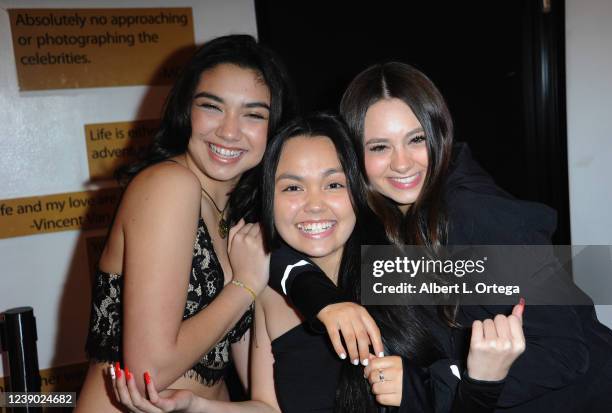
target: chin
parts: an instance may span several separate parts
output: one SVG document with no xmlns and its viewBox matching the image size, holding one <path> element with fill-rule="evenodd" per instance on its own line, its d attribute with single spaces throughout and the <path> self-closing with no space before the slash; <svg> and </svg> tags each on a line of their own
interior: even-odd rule
<svg viewBox="0 0 612 413">
<path fill-rule="evenodd" d="M 410 206 L 414 204 L 416 202 L 417 198 L 418 197 L 404 197 L 403 199 L 401 198 L 391 198 L 394 202 L 400 206 Z"/>
<path fill-rule="evenodd" d="M 298 250 L 308 256 L 312 258 L 321 258 L 329 255 L 333 253 L 334 249 L 329 247 L 321 246 L 303 246 L 303 248 L 295 248 Z"/>
<path fill-rule="evenodd" d="M 422 188 L 418 188 L 418 189 L 409 193 L 399 193 L 396 191 L 380 191 L 380 193 L 394 202 L 399 205 L 411 205 L 415 203 L 419 195 Z"/>
<path fill-rule="evenodd" d="M 236 165 L 229 166 L 225 165 L 221 166 L 213 165 L 206 165 L 205 171 L 206 175 L 215 180 L 220 181 L 229 181 L 240 178 L 242 174 L 253 168 L 255 166 L 250 166 L 246 167 L 240 164 L 234 164 Z"/>
</svg>

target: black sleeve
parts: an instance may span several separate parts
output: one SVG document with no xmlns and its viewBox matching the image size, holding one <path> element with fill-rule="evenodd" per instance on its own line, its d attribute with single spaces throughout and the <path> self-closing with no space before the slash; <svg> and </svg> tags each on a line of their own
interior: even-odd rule
<svg viewBox="0 0 612 413">
<path fill-rule="evenodd" d="M 522 404 L 554 390 L 563 388 L 585 373 L 589 365 L 589 350 L 577 308 L 572 306 L 531 306 L 527 303 L 523 317 L 523 325 L 526 341 L 526 350 L 513 364 L 506 378 L 506 383 L 498 403 L 500 407 L 510 407 Z M 467 314 L 469 319 L 481 319 L 491 318 L 500 313 L 509 314 L 511 308 L 467 306 L 461 309 L 462 313 Z"/>
<path fill-rule="evenodd" d="M 494 411 L 503 388 L 505 384 L 505 380 L 492 382 L 475 380 L 470 378 L 465 371 L 459 383 L 453 405 L 452 413 L 489 413 Z"/>
<path fill-rule="evenodd" d="M 570 305 L 531 305 L 527 299 L 523 320 L 523 325 L 526 342 L 525 352 L 512 364 L 498 402 L 500 408 L 517 406 L 570 384 L 586 372 L 589 366 L 589 347 L 578 307 Z M 534 203 L 465 191 L 457 191 L 453 201 L 454 207 L 450 217 L 453 242 L 459 245 L 550 245 L 550 233 L 554 228 L 555 214 L 546 207 Z M 555 275 L 560 265 L 553 253 L 531 268 L 518 261 L 505 269 L 508 274 L 521 277 L 545 280 Z M 470 325 L 472 321 L 493 318 L 498 314 L 510 314 L 512 306 L 461 306 L 459 320 L 463 325 Z"/>
<path fill-rule="evenodd" d="M 448 359 L 440 359 L 425 369 L 414 366 L 407 359 L 403 358 L 403 377 L 402 400 L 398 413 L 421 412 L 444 413 L 491 413 L 495 410 L 498 399 L 506 381 L 492 382 L 473 380 L 464 372 L 461 379 L 454 374 L 459 374 L 459 362 Z"/>
<path fill-rule="evenodd" d="M 283 244 L 280 248 L 272 252 L 270 266 L 269 286 L 282 295 L 287 297 L 289 301 L 317 330 L 321 330 L 321 326 L 316 318 L 319 311 L 328 305 L 340 302 L 347 301 L 340 289 L 332 282 L 316 264 L 302 254 Z"/>
</svg>

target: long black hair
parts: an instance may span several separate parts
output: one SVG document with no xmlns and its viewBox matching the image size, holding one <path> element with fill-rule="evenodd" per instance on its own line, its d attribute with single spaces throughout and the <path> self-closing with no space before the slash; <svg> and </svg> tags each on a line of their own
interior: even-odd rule
<svg viewBox="0 0 612 413">
<path fill-rule="evenodd" d="M 338 277 L 338 286 L 353 300 L 359 303 L 361 294 L 360 283 L 360 238 L 370 213 L 366 199 L 365 183 L 358 166 L 358 156 L 345 125 L 335 117 L 327 114 L 317 114 L 293 120 L 284 127 L 270 141 L 262 163 L 264 171 L 262 182 L 262 226 L 267 245 L 273 250 L 281 243 L 274 224 L 274 197 L 275 175 L 284 144 L 289 140 L 296 137 L 328 137 L 332 142 L 346 177 L 350 199 L 357 218 L 356 226 L 344 247 Z M 430 333 L 420 308 L 413 307 L 367 306 L 368 310 L 374 318 L 381 331 L 386 351 L 390 354 L 397 354 L 407 357 L 417 365 L 427 365 L 440 356 L 434 340 Z M 360 368 L 343 362 L 341 377 L 336 393 L 336 410 L 344 412 L 369 412 L 376 410 L 376 403 Z"/>
<path fill-rule="evenodd" d="M 348 190 L 353 209 L 356 213 L 358 226 L 360 221 L 359 214 L 367 208 L 363 178 L 359 170 L 358 161 L 352 142 L 342 121 L 335 116 L 325 113 L 317 113 L 294 119 L 285 125 L 269 142 L 262 163 L 263 170 L 262 179 L 262 212 L 261 221 L 266 244 L 270 250 L 278 247 L 281 241 L 274 224 L 274 197 L 275 175 L 284 144 L 289 140 L 296 137 L 328 137 L 333 144 L 346 177 Z M 355 253 L 358 260 L 359 249 L 358 230 L 353 233 L 344 249 L 346 255 Z M 355 259 L 346 259 L 342 261 L 351 266 L 359 262 Z M 339 283 L 342 287 L 342 277 L 339 275 Z M 354 248 L 347 248 L 350 243 Z"/>
<path fill-rule="evenodd" d="M 192 134 L 191 123 L 191 110 L 194 94 L 202 73 L 221 64 L 228 63 L 243 68 L 253 70 L 269 88 L 271 98 L 268 136 L 272 136 L 284 120 L 293 116 L 296 106 L 293 87 L 282 62 L 276 54 L 260 44 L 250 35 L 229 35 L 210 40 L 198 49 L 180 73 L 165 102 L 160 127 L 154 138 L 148 155 L 141 161 L 128 167 L 119 169 L 115 176 L 121 183 L 126 183 L 144 168 L 185 152 Z M 258 199 L 258 182 L 261 168 L 256 167 L 244 173 L 231 194 L 229 201 L 228 217 L 231 225 L 244 216 L 257 215 Z"/>
</svg>

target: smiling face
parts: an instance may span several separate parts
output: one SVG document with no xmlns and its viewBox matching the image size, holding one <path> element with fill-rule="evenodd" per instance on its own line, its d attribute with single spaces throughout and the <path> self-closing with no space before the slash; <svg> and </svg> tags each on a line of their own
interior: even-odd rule
<svg viewBox="0 0 612 413">
<path fill-rule="evenodd" d="M 187 156 L 207 178 L 218 181 L 237 181 L 242 173 L 255 166 L 261 161 L 266 146 L 270 103 L 270 90 L 255 71 L 230 64 L 220 64 L 203 72 L 194 94 L 191 112 L 192 134 L 188 145 Z"/>
<path fill-rule="evenodd" d="M 409 106 L 398 98 L 381 100 L 370 106 L 366 113 L 364 124 L 364 157 L 366 174 L 373 189 L 397 203 L 399 208 L 405 213 L 418 198 L 426 178 L 428 165 L 428 155 L 424 132 L 420 123 Z"/>
<path fill-rule="evenodd" d="M 295 249 L 307 255 L 327 273 L 337 271 L 342 255 L 343 247 L 352 233 L 356 220 L 347 185 L 347 181 L 332 141 L 326 137 L 307 137 L 299 136 L 290 139 L 284 143 L 275 175 L 274 206 L 274 219 L 276 230 L 285 242 Z"/>
</svg>

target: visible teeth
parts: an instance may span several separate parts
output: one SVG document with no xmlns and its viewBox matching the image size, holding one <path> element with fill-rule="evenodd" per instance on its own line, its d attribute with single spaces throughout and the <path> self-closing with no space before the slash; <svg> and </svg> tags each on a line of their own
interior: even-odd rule
<svg viewBox="0 0 612 413">
<path fill-rule="evenodd" d="M 403 184 L 407 184 L 412 182 L 417 178 L 419 174 L 418 173 L 411 176 L 403 178 L 390 178 L 398 182 Z"/>
<path fill-rule="evenodd" d="M 214 153 L 221 156 L 229 158 L 235 158 L 239 156 L 243 153 L 243 151 L 237 150 L 231 150 L 223 148 L 222 148 L 211 143 L 209 146 Z"/>
<path fill-rule="evenodd" d="M 299 230 L 312 234 L 315 234 L 323 232 L 335 225 L 333 222 L 329 222 L 318 223 L 298 224 L 297 226 Z"/>
</svg>

